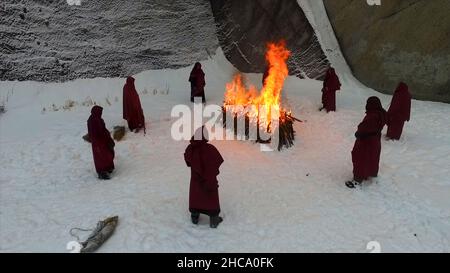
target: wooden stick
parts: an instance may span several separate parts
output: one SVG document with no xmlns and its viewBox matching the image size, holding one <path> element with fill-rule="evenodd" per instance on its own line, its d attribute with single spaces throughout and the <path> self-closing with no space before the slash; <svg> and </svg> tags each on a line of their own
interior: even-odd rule
<svg viewBox="0 0 450 273">
<path fill-rule="evenodd" d="M 302 123 L 306 121 L 303 121 L 292 116 L 293 115 L 288 114 L 286 115 L 294 120 Z"/>
</svg>

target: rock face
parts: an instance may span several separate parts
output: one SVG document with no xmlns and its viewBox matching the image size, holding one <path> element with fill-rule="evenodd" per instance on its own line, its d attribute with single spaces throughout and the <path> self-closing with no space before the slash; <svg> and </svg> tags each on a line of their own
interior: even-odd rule
<svg viewBox="0 0 450 273">
<path fill-rule="evenodd" d="M 250 1 L 234 0 L 210 0 L 217 28 L 219 42 L 228 60 L 242 72 L 251 73 L 263 73 L 266 65 L 265 59 L 266 43 L 270 41 L 276 41 L 284 39 L 292 53 L 289 63 L 290 74 L 302 77 L 306 76 L 310 78 L 322 78 L 329 64 L 313 30 L 296 0 L 254 0 Z"/>
<path fill-rule="evenodd" d="M 66 0 L 0 0 L 0 80 L 64 81 L 79 78 L 108 77 L 124 77 L 144 70 L 190 66 L 197 61 L 206 59 L 209 53 L 214 53 L 218 46 L 212 12 L 208 1 L 190 0 L 162 0 L 140 1 L 106 0 L 81 0 L 81 5 L 68 5 Z"/>
<path fill-rule="evenodd" d="M 324 0 L 329 17 L 344 54 L 356 77 L 365 84 L 375 89 L 391 94 L 399 81 L 405 81 L 409 86 L 415 99 L 439 101 L 450 103 L 450 0 L 396 0 L 382 1 L 380 6 L 370 6 L 364 1 L 340 0 Z"/>
</svg>

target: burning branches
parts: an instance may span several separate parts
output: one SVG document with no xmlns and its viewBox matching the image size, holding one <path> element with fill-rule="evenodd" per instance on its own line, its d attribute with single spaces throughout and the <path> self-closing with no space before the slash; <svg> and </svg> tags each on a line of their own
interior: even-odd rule
<svg viewBox="0 0 450 273">
<path fill-rule="evenodd" d="M 227 84 L 223 109 L 225 127 L 234 129 L 235 134 L 245 136 L 245 139 L 253 139 L 260 143 L 270 143 L 274 144 L 272 140 L 278 140 L 277 150 L 281 150 L 284 146 L 288 148 L 293 145 L 295 133 L 293 129 L 294 118 L 285 110 L 281 106 L 281 94 L 284 82 L 288 75 L 287 61 L 290 55 L 290 51 L 286 48 L 285 43 L 282 41 L 278 43 L 269 43 L 267 47 L 266 58 L 268 66 L 268 72 L 262 89 L 259 93 L 254 86 L 246 87 L 243 81 L 243 77 L 239 74 L 234 77 L 233 81 Z M 239 124 L 242 124 L 243 128 L 239 128 Z"/>
<path fill-rule="evenodd" d="M 262 144 L 272 144 L 272 147 L 280 151 L 284 148 L 282 147 L 289 148 L 294 145 L 295 136 L 295 132 L 293 128 L 293 123 L 300 120 L 293 117 L 288 113 L 284 112 L 279 113 L 279 116 L 277 120 L 273 120 L 268 124 L 261 122 L 263 120 L 254 113 L 250 113 L 244 110 L 242 111 L 237 111 L 229 107 L 222 107 L 223 119 L 223 124 L 224 128 L 233 128 L 233 131 L 238 140 L 252 140 Z M 274 114 L 273 119 L 277 117 Z"/>
</svg>

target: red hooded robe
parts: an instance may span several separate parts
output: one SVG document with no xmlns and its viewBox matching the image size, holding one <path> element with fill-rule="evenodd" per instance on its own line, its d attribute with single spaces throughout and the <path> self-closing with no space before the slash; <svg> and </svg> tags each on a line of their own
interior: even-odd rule
<svg viewBox="0 0 450 273">
<path fill-rule="evenodd" d="M 132 77 L 128 77 L 125 85 L 123 89 L 123 118 L 128 121 L 128 126 L 131 131 L 138 129 L 145 128 L 145 119 L 141 105 L 140 99 L 135 87 L 134 83 L 135 79 Z"/>
<path fill-rule="evenodd" d="M 366 115 L 363 121 L 359 124 L 356 134 L 355 132 L 356 140 L 352 152 L 352 156 L 354 180 L 360 182 L 366 180 L 370 177 L 376 177 L 378 174 L 381 149 L 381 132 L 386 122 L 386 113 L 381 104 L 380 100 L 376 97 L 370 97 L 367 102 L 366 109 Z"/>
<path fill-rule="evenodd" d="M 322 96 L 322 103 L 327 112 L 334 111 L 336 111 L 336 90 L 340 90 L 341 84 L 338 77 L 335 72 L 334 68 L 329 68 L 327 72 L 323 83 Z"/>
<path fill-rule="evenodd" d="M 205 102 L 205 97 L 204 88 L 206 84 L 205 79 L 205 75 L 203 71 L 199 62 L 197 62 L 192 70 L 190 74 L 189 81 L 191 84 L 191 99 L 192 103 L 194 101 L 194 97 L 202 97 L 203 102 Z"/>
<path fill-rule="evenodd" d="M 410 121 L 411 103 L 411 95 L 406 84 L 402 82 L 398 86 L 393 96 L 388 112 L 388 124 L 387 137 L 395 140 L 399 140 L 402 134 L 403 128 L 405 121 Z"/>
<path fill-rule="evenodd" d="M 199 140 L 194 140 L 193 136 L 185 152 L 184 156 L 187 166 L 191 168 L 190 192 L 189 199 L 189 210 L 192 212 L 198 212 L 213 216 L 218 215 L 220 211 L 217 174 L 219 174 L 219 168 L 224 161 L 220 153 L 213 145 L 209 144 L 207 138 L 203 137 Z"/>
<path fill-rule="evenodd" d="M 99 106 L 94 106 L 91 111 L 91 115 L 88 120 L 87 123 L 89 137 L 91 141 L 94 161 L 95 166 L 97 173 L 109 172 L 114 169 L 114 142 L 111 137 L 110 132 L 106 129 L 104 121 L 101 117 L 103 108 Z"/>
</svg>

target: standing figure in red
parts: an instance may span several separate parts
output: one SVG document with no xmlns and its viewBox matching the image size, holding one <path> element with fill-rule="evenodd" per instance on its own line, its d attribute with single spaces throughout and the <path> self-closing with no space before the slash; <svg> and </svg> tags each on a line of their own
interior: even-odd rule
<svg viewBox="0 0 450 273">
<path fill-rule="evenodd" d="M 406 84 L 401 82 L 398 86 L 393 96 L 388 112 L 388 128 L 386 138 L 394 140 L 399 140 L 402 134 L 403 129 L 405 121 L 409 122 L 410 118 L 411 106 L 411 95 Z"/>
<path fill-rule="evenodd" d="M 353 181 L 345 182 L 348 187 L 353 188 L 365 180 L 367 180 L 371 177 L 377 177 L 378 175 L 381 147 L 381 133 L 386 123 L 386 111 L 384 110 L 378 97 L 371 97 L 367 100 L 366 109 L 366 115 L 362 122 L 359 125 L 356 133 L 355 134 L 356 140 L 352 151 L 353 173 Z"/>
<path fill-rule="evenodd" d="M 202 97 L 202 102 L 204 103 L 206 102 L 204 88 L 206 84 L 205 79 L 205 73 L 203 72 L 201 64 L 197 62 L 192 70 L 190 74 L 189 81 L 191 84 L 191 102 L 194 102 L 194 98 L 197 97 Z"/>
<path fill-rule="evenodd" d="M 115 154 L 114 149 L 115 144 L 113 139 L 111 137 L 110 132 L 106 129 L 104 121 L 101 116 L 102 116 L 103 107 L 98 106 L 94 106 L 91 111 L 91 115 L 87 121 L 88 133 L 92 146 L 93 156 L 96 170 L 98 174 L 99 179 L 105 180 L 110 179 L 110 175 L 114 169 L 114 162 L 113 162 Z"/>
<path fill-rule="evenodd" d="M 135 79 L 131 76 L 127 78 L 127 79 L 123 89 L 123 118 L 128 121 L 128 126 L 131 131 L 135 131 L 137 133 L 142 127 L 145 131 L 145 119 L 141 105 L 140 99 L 135 87 Z"/>
<path fill-rule="evenodd" d="M 330 67 L 326 73 L 326 75 L 323 83 L 322 96 L 322 102 L 323 106 L 320 110 L 324 109 L 328 112 L 332 111 L 336 111 L 336 90 L 340 90 L 341 84 L 338 77 L 335 72 L 334 68 Z"/>
<path fill-rule="evenodd" d="M 193 224 L 198 224 L 200 213 L 208 215 L 210 218 L 210 228 L 216 228 L 224 220 L 219 216 L 220 210 L 217 175 L 219 174 L 219 168 L 224 161 L 218 150 L 212 145 L 208 143 L 208 138 L 206 130 L 203 126 L 197 130 L 195 134 L 191 139 L 190 143 L 186 149 L 184 156 L 187 166 L 191 168 L 190 192 L 189 197 L 189 210 L 191 213 L 191 219 Z"/>
</svg>

